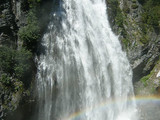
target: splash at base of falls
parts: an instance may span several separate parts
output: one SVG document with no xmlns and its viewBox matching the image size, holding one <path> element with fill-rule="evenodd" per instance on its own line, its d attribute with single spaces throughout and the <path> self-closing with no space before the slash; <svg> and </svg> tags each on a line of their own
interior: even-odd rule
<svg viewBox="0 0 160 120">
<path fill-rule="evenodd" d="M 138 120 L 137 114 L 137 110 L 133 111 L 132 109 L 130 110 L 128 110 L 124 112 L 121 112 L 116 119 L 117 120 Z"/>
<path fill-rule="evenodd" d="M 104 109 L 108 109 L 108 110 L 115 107 L 117 104 L 117 102 L 120 106 L 120 104 L 124 104 L 124 102 L 122 101 L 118 101 L 118 99 L 114 100 L 112 99 L 108 99 L 110 100 L 104 101 L 94 106 L 89 107 L 81 110 L 82 111 L 78 111 L 74 113 L 73 113 L 67 117 L 62 119 L 63 120 L 75 120 L 79 118 L 84 115 L 84 114 L 88 112 L 92 113 L 94 111 L 100 111 Z M 137 116 L 138 114 L 136 113 L 138 113 L 137 109 L 130 109 L 128 108 L 127 110 L 121 111 L 115 120 L 138 120 L 139 117 Z M 132 100 L 133 102 L 134 97 L 131 97 L 130 100 L 127 101 L 129 105 Z"/>
</svg>

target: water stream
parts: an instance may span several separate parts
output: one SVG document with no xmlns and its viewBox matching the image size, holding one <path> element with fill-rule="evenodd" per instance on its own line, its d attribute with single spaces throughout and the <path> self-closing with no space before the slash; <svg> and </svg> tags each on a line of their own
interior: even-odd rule
<svg viewBox="0 0 160 120">
<path fill-rule="evenodd" d="M 132 97 L 134 96 L 132 82 L 132 72 L 128 61 L 125 54 L 122 50 L 118 37 L 114 35 L 109 24 L 105 0 L 61 0 L 55 8 L 54 12 L 52 14 L 52 20 L 49 24 L 48 29 L 42 40 L 42 45 L 45 51 L 44 54 L 40 55 L 38 62 L 37 87 L 39 105 L 38 103 L 39 111 L 38 120 L 136 120 L 136 105 Z"/>
</svg>

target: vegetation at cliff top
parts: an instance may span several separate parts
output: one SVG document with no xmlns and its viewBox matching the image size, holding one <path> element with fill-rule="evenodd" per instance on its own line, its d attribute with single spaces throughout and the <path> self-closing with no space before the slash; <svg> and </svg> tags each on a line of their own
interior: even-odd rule
<svg viewBox="0 0 160 120">
<path fill-rule="evenodd" d="M 143 6 L 144 13 L 143 11 L 142 16 L 142 21 L 143 25 L 142 23 L 141 26 L 143 30 L 143 31 L 146 35 L 148 28 L 151 29 L 153 28 L 154 30 L 159 31 L 160 29 L 160 0 L 138 0 Z"/>
<path fill-rule="evenodd" d="M 132 39 L 134 38 L 142 44 L 144 45 L 145 44 L 147 45 L 149 42 L 149 35 L 148 37 L 149 32 L 154 31 L 158 34 L 160 30 L 160 0 L 138 0 L 138 1 L 142 6 L 141 20 L 137 25 L 142 29 L 140 33 L 141 35 L 141 37 L 140 38 L 136 38 L 137 35 L 133 33 L 132 36 L 133 36 Z M 120 40 L 123 42 L 124 47 L 128 48 L 131 44 L 130 39 L 132 37 L 128 36 L 126 28 L 127 28 L 128 24 L 129 23 L 125 20 L 129 20 L 127 17 L 128 13 L 129 15 L 132 8 L 134 10 L 138 8 L 137 0 L 132 0 L 131 8 L 128 4 L 127 1 L 123 1 L 123 5 L 126 6 L 121 9 L 120 8 L 120 4 L 118 0 L 107 0 L 108 5 L 111 9 L 111 13 L 113 20 L 112 18 L 111 23 L 114 27 L 116 24 L 116 28 L 112 28 L 121 36 L 123 36 L 124 37 Z M 134 30 L 134 25 L 133 28 Z M 133 20 L 132 22 L 134 22 Z"/>
<path fill-rule="evenodd" d="M 27 49 L 32 51 L 33 53 L 36 49 L 37 43 L 40 37 L 40 29 L 38 19 L 36 15 L 36 11 L 37 10 L 33 9 L 29 11 L 27 18 L 27 25 L 21 28 L 18 33 L 20 38 L 23 42 L 23 47 L 24 45 Z"/>
<path fill-rule="evenodd" d="M 26 25 L 25 25 L 19 29 L 18 34 L 18 35 L 20 39 L 23 43 L 23 47 L 26 47 L 26 49 L 32 51 L 33 53 L 36 52 L 37 48 L 37 44 L 39 43 L 41 35 L 42 34 L 44 30 L 47 25 L 46 23 L 47 19 L 49 16 L 45 16 L 47 15 L 45 14 L 49 14 L 44 12 L 45 11 L 44 8 L 41 8 L 40 5 L 44 3 L 40 0 L 28 0 L 29 8 L 29 10 L 27 14 L 27 21 Z M 49 11 L 50 6 L 47 6 L 46 11 L 48 10 Z M 40 22 L 43 22 L 43 24 L 40 24 Z M 44 17 L 42 17 L 43 15 Z M 45 17 L 46 17 L 47 17 L 46 19 Z"/>
<path fill-rule="evenodd" d="M 40 36 L 40 25 L 38 19 L 38 14 L 37 16 L 39 9 L 39 5 L 41 1 L 42 0 L 28 0 L 29 8 L 29 10 L 27 16 L 27 23 L 23 28 L 22 26 L 18 32 L 18 36 L 19 34 L 20 40 L 24 41 L 23 42 L 23 47 L 26 47 L 27 49 L 33 51 L 31 52 L 35 52 L 36 50 L 37 44 L 39 40 Z"/>
<path fill-rule="evenodd" d="M 118 34 L 121 34 L 119 35 L 123 36 L 122 42 L 123 42 L 125 47 L 129 46 L 129 44 L 130 44 L 128 39 L 127 36 L 127 32 L 124 27 L 125 26 L 123 25 L 128 23 L 124 20 L 127 19 L 124 17 L 126 17 L 123 13 L 122 11 L 126 12 L 124 13 L 129 13 L 130 10 L 128 6 L 126 5 L 125 5 L 126 7 L 122 10 L 120 9 L 119 4 L 120 4 L 118 0 L 107 0 L 107 2 L 109 5 L 111 9 L 111 13 L 113 14 L 111 14 L 113 18 L 112 23 L 113 27 L 115 24 L 118 28 L 117 27 L 118 32 L 117 30 Z M 126 4 L 126 3 L 124 0 L 124 4 Z"/>
</svg>

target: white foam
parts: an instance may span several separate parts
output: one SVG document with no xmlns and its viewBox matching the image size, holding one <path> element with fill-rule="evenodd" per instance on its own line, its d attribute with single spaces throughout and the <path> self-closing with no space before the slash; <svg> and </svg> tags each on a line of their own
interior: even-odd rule
<svg viewBox="0 0 160 120">
<path fill-rule="evenodd" d="M 160 70 L 157 74 L 156 78 L 157 76 L 157 78 L 160 77 Z"/>
</svg>

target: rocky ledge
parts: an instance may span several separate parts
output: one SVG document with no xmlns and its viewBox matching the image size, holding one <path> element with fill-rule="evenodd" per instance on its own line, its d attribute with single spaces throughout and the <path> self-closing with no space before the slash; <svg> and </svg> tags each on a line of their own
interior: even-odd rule
<svg viewBox="0 0 160 120">
<path fill-rule="evenodd" d="M 133 71 L 133 83 L 135 84 L 135 88 L 136 94 L 141 94 L 142 96 L 141 92 L 145 91 L 145 88 L 148 92 L 148 87 L 152 88 L 152 90 L 150 89 L 149 88 L 150 94 L 155 93 L 159 85 L 160 81 L 160 79 L 155 77 L 160 68 L 156 67 L 158 66 L 158 62 L 160 58 L 160 34 L 159 32 L 160 28 L 160 24 L 158 25 L 159 20 L 155 18 L 160 16 L 158 12 L 157 14 L 157 10 L 152 9 L 151 10 L 151 6 L 155 6 L 158 8 L 160 6 L 160 2 L 158 1 L 148 0 L 150 1 L 144 0 L 107 0 L 108 5 L 108 9 L 109 19 L 112 29 L 115 33 L 115 34 L 119 35 L 119 39 L 120 39 L 124 50 L 127 54 L 129 60 L 131 64 Z M 147 84 L 144 85 L 144 77 L 147 78 Z M 155 14 L 155 16 L 151 16 L 150 14 Z M 152 73 L 152 77 L 149 75 Z M 150 12 L 148 12 L 149 10 L 150 8 Z M 150 19 L 147 18 L 152 18 Z M 153 86 L 154 83 L 154 88 Z"/>
</svg>

